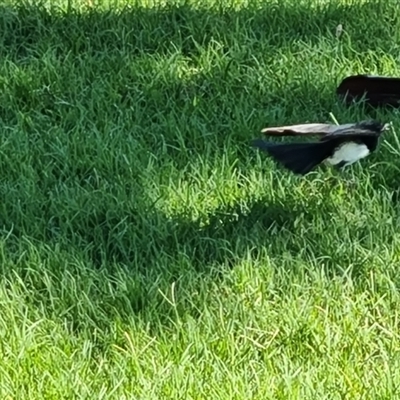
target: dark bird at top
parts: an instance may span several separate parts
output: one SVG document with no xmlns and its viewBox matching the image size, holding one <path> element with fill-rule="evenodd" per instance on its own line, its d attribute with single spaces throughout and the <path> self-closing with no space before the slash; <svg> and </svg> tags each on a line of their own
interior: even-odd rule
<svg viewBox="0 0 400 400">
<path fill-rule="evenodd" d="M 345 103 L 349 104 L 360 101 L 364 102 L 373 107 L 378 107 L 387 106 L 396 108 L 400 107 L 400 78 L 398 77 L 375 76 L 367 75 L 353 75 L 345 78 L 337 88 L 336 93 Z"/>
<path fill-rule="evenodd" d="M 320 164 L 325 163 L 340 168 L 350 165 L 366 157 L 371 153 L 376 150 L 379 142 L 380 135 L 389 128 L 389 124 L 384 124 L 374 120 L 360 121 L 362 122 L 338 125 L 330 124 L 323 124 L 315 123 L 265 128 L 261 132 L 268 136 L 319 136 L 321 140 L 312 142 L 294 143 L 277 143 L 269 142 L 259 139 L 252 141 L 252 146 L 266 152 L 277 162 L 289 170 L 296 174 L 304 175 L 316 168 Z"/>
</svg>

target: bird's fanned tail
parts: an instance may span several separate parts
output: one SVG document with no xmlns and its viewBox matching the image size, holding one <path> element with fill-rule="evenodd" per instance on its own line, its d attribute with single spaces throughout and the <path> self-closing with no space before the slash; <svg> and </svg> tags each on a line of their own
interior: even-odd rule
<svg viewBox="0 0 400 400">
<path fill-rule="evenodd" d="M 330 154 L 331 148 L 331 144 L 328 142 L 293 143 L 275 143 L 267 142 L 261 139 L 252 140 L 252 146 L 260 149 L 266 152 L 276 161 L 292 172 L 297 174 L 304 175 L 308 173 L 325 160 Z"/>
</svg>

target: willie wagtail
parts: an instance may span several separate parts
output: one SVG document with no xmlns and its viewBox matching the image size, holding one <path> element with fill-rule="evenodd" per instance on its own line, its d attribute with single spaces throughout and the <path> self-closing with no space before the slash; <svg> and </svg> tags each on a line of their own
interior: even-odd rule
<svg viewBox="0 0 400 400">
<path fill-rule="evenodd" d="M 323 162 L 334 166 L 340 168 L 350 165 L 367 156 L 374 151 L 377 147 L 381 133 L 389 128 L 389 124 L 383 124 L 374 120 L 369 120 L 356 123 L 339 125 L 327 124 L 307 124 L 265 128 L 261 132 L 269 136 L 311 136 L 316 135 L 321 137 L 320 141 L 301 143 L 277 143 L 267 142 L 261 139 L 257 139 L 252 142 L 252 145 L 266 152 L 276 161 L 294 173 L 304 175 L 311 171 Z"/>
</svg>

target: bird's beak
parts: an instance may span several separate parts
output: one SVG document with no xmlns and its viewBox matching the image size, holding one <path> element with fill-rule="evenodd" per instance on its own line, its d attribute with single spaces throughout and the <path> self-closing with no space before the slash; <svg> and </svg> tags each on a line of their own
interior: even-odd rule
<svg viewBox="0 0 400 400">
<path fill-rule="evenodd" d="M 382 133 L 383 131 L 387 131 L 393 126 L 392 122 L 388 122 L 390 123 L 385 123 L 382 129 Z"/>
</svg>

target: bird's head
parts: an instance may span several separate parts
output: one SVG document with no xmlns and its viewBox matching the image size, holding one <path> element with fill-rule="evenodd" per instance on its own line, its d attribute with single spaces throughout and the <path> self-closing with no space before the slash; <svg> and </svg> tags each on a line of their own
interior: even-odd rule
<svg viewBox="0 0 400 400">
<path fill-rule="evenodd" d="M 374 120 L 367 120 L 363 121 L 358 124 L 360 129 L 375 132 L 379 134 L 389 129 L 391 125 L 391 123 L 382 123 L 378 121 Z"/>
</svg>

